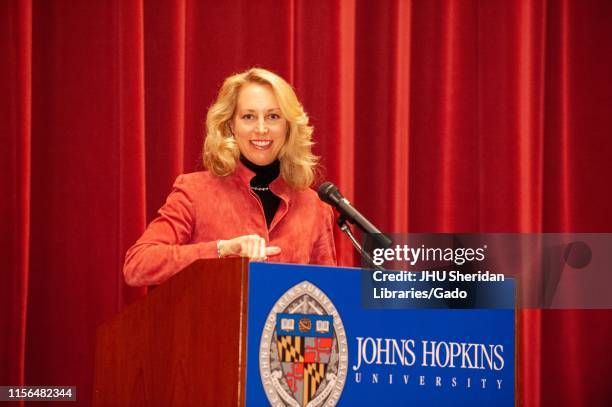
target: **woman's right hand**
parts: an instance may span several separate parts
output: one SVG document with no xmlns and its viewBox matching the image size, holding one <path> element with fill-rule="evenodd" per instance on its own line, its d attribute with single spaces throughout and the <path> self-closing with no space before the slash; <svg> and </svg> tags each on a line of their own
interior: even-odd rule
<svg viewBox="0 0 612 407">
<path fill-rule="evenodd" d="M 266 246 L 266 240 L 258 235 L 244 235 L 228 240 L 218 240 L 218 248 L 220 257 L 236 256 L 247 257 L 255 261 L 265 261 L 268 257 L 275 256 L 281 253 L 280 247 L 274 246 Z"/>
</svg>

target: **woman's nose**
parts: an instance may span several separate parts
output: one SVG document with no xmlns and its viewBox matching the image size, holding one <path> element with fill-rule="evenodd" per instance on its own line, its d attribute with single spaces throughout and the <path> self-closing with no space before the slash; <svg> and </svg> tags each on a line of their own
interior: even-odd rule
<svg viewBox="0 0 612 407">
<path fill-rule="evenodd" d="M 256 127 L 256 131 L 261 134 L 264 134 L 268 132 L 268 128 L 266 126 L 263 118 L 260 118 L 257 122 Z"/>
</svg>

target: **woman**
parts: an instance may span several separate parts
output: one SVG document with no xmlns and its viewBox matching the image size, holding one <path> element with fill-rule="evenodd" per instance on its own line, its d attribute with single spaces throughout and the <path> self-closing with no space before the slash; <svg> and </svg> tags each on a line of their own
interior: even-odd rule
<svg viewBox="0 0 612 407">
<path fill-rule="evenodd" d="M 226 79 L 215 102 L 208 111 L 206 123 L 207 134 L 203 150 L 203 163 L 208 170 L 179 176 L 158 216 L 148 227 L 140 239 L 128 250 L 123 273 L 127 284 L 136 286 L 159 284 L 198 259 L 237 256 L 247 257 L 253 260 L 336 265 L 336 258 L 333 237 L 333 214 L 331 208 L 319 200 L 316 193 L 309 188 L 313 183 L 317 158 L 312 153 L 312 128 L 308 124 L 308 118 L 290 85 L 279 76 L 264 69 L 254 68 Z"/>
</svg>

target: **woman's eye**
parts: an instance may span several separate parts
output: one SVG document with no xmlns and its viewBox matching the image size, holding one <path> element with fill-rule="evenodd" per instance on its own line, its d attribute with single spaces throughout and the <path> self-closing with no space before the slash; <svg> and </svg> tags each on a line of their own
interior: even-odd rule
<svg viewBox="0 0 612 407">
<path fill-rule="evenodd" d="M 246 114 L 241 117 L 245 120 L 252 120 L 254 117 L 254 115 L 250 114 Z"/>
<path fill-rule="evenodd" d="M 280 115 L 279 115 L 275 113 L 271 113 L 268 117 L 272 120 L 275 120 L 280 119 Z"/>
</svg>

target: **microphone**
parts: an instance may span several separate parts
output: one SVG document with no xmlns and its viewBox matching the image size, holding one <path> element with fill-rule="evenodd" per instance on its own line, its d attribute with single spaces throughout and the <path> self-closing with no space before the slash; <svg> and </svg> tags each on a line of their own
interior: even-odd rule
<svg viewBox="0 0 612 407">
<path fill-rule="evenodd" d="M 346 220 L 360 228 L 365 233 L 372 235 L 371 237 L 383 248 L 391 247 L 392 241 L 363 216 L 358 210 L 354 208 L 348 200 L 344 197 L 333 183 L 329 182 L 322 183 L 318 189 L 318 194 L 321 200 L 327 203 L 336 209 Z"/>
</svg>

